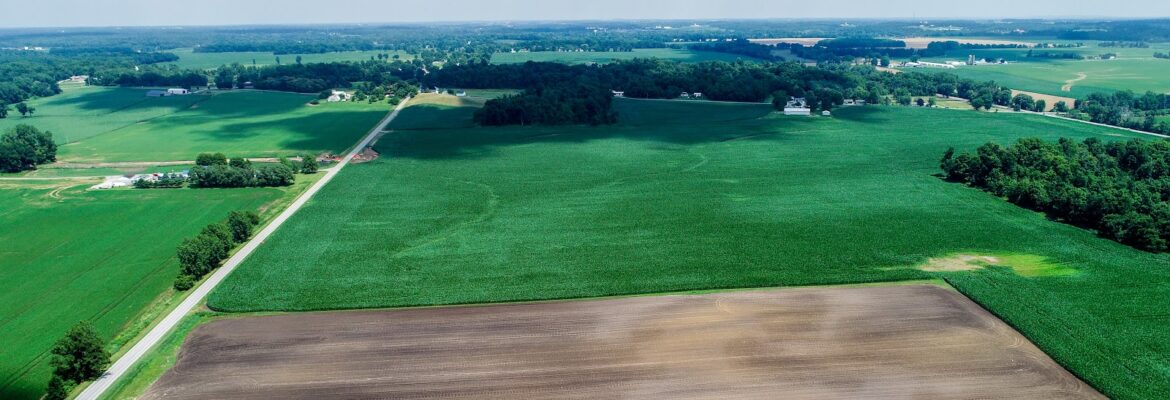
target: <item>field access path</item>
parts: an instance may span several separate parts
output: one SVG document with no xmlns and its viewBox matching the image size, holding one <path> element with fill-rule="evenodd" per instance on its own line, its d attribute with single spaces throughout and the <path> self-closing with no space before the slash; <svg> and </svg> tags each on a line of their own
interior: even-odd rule
<svg viewBox="0 0 1170 400">
<path fill-rule="evenodd" d="M 409 101 L 409 96 L 381 121 L 355 146 L 345 156 L 336 166 L 325 171 L 325 175 L 266 226 L 231 257 L 204 282 L 196 288 L 174 309 L 126 352 L 114 362 L 104 375 L 85 388 L 76 399 L 81 400 L 96 400 L 151 349 L 164 339 L 169 332 L 188 314 L 205 299 L 207 295 L 288 219 L 345 167 L 354 156 L 362 151 L 381 135 L 390 122 L 394 120 Z"/>
</svg>

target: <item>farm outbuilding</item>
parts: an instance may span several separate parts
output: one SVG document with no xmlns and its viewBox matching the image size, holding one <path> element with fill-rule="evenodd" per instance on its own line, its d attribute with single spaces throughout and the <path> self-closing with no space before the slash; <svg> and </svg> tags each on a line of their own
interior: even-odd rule
<svg viewBox="0 0 1170 400">
<path fill-rule="evenodd" d="M 166 91 L 167 95 L 185 95 L 190 94 L 190 91 L 186 89 L 180 88 L 171 88 Z"/>
</svg>

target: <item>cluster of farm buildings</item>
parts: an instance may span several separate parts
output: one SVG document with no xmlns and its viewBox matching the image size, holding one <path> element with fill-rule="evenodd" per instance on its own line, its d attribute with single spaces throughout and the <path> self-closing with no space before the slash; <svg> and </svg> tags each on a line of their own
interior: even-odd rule
<svg viewBox="0 0 1170 400">
<path fill-rule="evenodd" d="M 940 68 L 953 69 L 964 65 L 968 66 L 998 64 L 1007 64 L 1006 60 L 1000 59 L 996 60 L 978 59 L 973 55 L 969 55 L 967 62 L 955 61 L 948 61 L 940 63 L 936 62 L 916 61 L 911 61 L 900 63 L 900 67 L 919 68 Z"/>
<path fill-rule="evenodd" d="M 90 188 L 93 189 L 108 189 L 133 186 L 137 182 L 143 180 L 150 182 L 156 182 L 164 178 L 177 178 L 185 180 L 189 177 L 189 170 L 184 170 L 179 172 L 160 173 L 138 174 L 130 176 L 109 176 L 101 183 Z"/>
</svg>

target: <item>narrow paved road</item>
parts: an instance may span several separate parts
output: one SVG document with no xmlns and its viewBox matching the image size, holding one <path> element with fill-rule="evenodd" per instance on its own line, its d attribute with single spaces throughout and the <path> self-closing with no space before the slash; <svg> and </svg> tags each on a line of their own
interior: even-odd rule
<svg viewBox="0 0 1170 400">
<path fill-rule="evenodd" d="M 92 383 L 76 398 L 80 400 L 96 400 L 114 383 L 125 375 L 149 350 L 155 346 L 222 281 L 291 216 L 297 212 L 307 201 L 331 180 L 356 154 L 360 152 L 379 136 L 410 100 L 408 97 L 392 112 L 375 127 L 333 168 L 326 170 L 325 175 L 300 196 L 286 209 L 230 258 L 201 285 L 193 290 L 185 300 L 181 303 L 124 354 L 115 361 L 102 377 Z"/>
</svg>

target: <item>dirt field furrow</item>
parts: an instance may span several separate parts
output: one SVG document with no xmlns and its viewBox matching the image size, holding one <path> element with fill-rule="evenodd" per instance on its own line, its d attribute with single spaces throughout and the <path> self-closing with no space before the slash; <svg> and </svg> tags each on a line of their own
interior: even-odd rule
<svg viewBox="0 0 1170 400">
<path fill-rule="evenodd" d="M 423 399 L 428 398 L 661 398 L 684 399 L 715 398 L 767 399 L 836 398 L 920 398 L 943 399 L 992 398 L 1103 398 L 1100 394 L 1071 375 L 1015 331 L 961 295 L 944 288 L 928 285 L 789 289 L 502 305 L 296 314 L 222 320 L 197 328 L 185 342 L 177 364 L 146 393 L 146 399 L 355 398 Z"/>
</svg>

